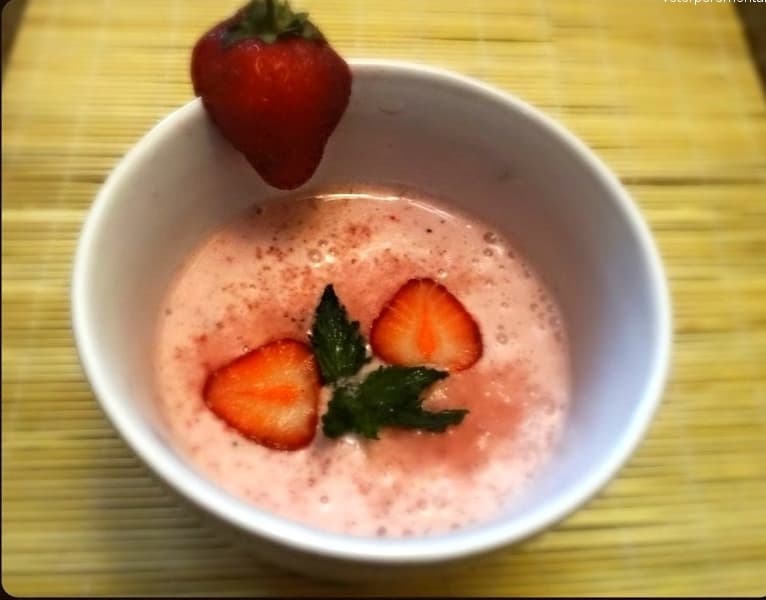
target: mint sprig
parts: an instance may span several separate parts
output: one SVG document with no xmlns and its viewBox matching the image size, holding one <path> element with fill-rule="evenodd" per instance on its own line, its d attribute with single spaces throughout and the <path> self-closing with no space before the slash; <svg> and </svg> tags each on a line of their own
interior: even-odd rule
<svg viewBox="0 0 766 600">
<path fill-rule="evenodd" d="M 327 384 L 334 383 L 343 378 L 355 375 L 364 364 L 369 361 L 366 351 L 365 341 L 359 330 L 359 322 L 349 320 L 345 307 L 340 302 L 332 285 L 327 285 L 316 309 L 310 340 L 323 380 Z"/>
<path fill-rule="evenodd" d="M 424 430 L 434 432 L 444 432 L 448 426 L 459 424 L 469 411 L 465 409 L 454 409 L 438 411 L 428 411 L 422 408 L 422 393 L 435 382 L 448 376 L 446 372 L 424 367 L 387 366 L 379 368 L 368 375 L 361 384 L 350 383 L 336 388 L 322 419 L 324 435 L 334 438 L 348 432 L 356 433 L 370 439 L 378 439 L 378 430 L 383 427 L 394 427 Z"/>
<path fill-rule="evenodd" d="M 459 424 L 469 411 L 465 409 L 429 411 L 422 407 L 424 392 L 432 385 L 448 376 L 447 372 L 425 367 L 383 366 L 371 372 L 362 381 L 354 377 L 369 360 L 364 339 L 360 332 L 359 322 L 350 320 L 332 285 L 326 285 L 315 312 L 310 341 L 324 383 L 333 385 L 334 390 L 326 412 L 322 417 L 323 433 L 331 439 L 347 433 L 354 433 L 369 439 L 378 439 L 379 430 L 384 427 L 393 427 L 443 432 L 450 426 Z"/>
</svg>

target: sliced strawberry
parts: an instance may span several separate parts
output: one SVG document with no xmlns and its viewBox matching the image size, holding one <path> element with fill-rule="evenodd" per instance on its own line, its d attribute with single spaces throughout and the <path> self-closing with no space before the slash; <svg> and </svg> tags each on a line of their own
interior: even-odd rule
<svg viewBox="0 0 766 600">
<path fill-rule="evenodd" d="M 317 427 L 320 384 L 319 373 L 312 351 L 303 343 L 290 339 L 281 339 L 264 345 L 238 358 L 210 374 L 206 382 L 203 393 L 205 402 L 212 412 L 243 435 L 267 447 L 284 450 L 294 450 L 308 445 L 314 437 Z"/>
<path fill-rule="evenodd" d="M 400 288 L 384 307 L 372 326 L 370 337 L 371 346 L 376 355 L 389 363 L 407 366 L 432 365 L 454 371 L 464 370 L 471 366 L 481 357 L 483 349 L 480 331 L 475 321 L 462 304 L 445 287 L 430 279 L 411 279 Z"/>
</svg>

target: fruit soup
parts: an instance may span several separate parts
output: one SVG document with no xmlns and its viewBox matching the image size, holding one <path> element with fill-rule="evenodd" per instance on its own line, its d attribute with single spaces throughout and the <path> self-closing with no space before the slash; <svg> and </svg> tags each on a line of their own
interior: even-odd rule
<svg viewBox="0 0 766 600">
<path fill-rule="evenodd" d="M 307 196 L 297 196 L 256 207 L 220 229 L 197 248 L 175 278 L 163 302 L 157 332 L 154 362 L 160 412 L 178 451 L 207 476 L 229 492 L 271 513 L 325 530 L 356 535 L 394 537 L 442 533 L 494 518 L 521 493 L 549 461 L 566 418 L 570 390 L 568 346 L 559 308 L 542 279 L 500 232 L 425 195 L 395 188 L 348 188 Z M 351 432 L 329 438 L 321 425 L 334 389 L 326 384 L 318 393 L 316 428 L 301 448 L 275 449 L 244 435 L 214 411 L 205 396 L 211 373 L 267 343 L 287 338 L 308 344 L 317 304 L 330 283 L 351 319 L 359 322 L 359 332 L 369 343 L 372 325 L 385 330 L 367 350 L 369 361 L 361 369 L 361 377 L 398 357 L 388 350 L 399 330 L 383 321 L 382 310 L 398 297 L 395 314 L 404 314 L 410 297 L 399 293 L 414 281 L 425 281 L 455 301 L 443 310 L 462 310 L 476 327 L 477 337 L 452 337 L 454 344 L 474 344 L 468 351 L 470 366 L 442 370 L 441 378 L 422 392 L 422 408 L 432 411 L 463 409 L 469 411 L 441 432 L 381 426 L 376 440 Z M 437 344 L 453 320 L 447 312 L 433 317 L 431 336 Z"/>
</svg>

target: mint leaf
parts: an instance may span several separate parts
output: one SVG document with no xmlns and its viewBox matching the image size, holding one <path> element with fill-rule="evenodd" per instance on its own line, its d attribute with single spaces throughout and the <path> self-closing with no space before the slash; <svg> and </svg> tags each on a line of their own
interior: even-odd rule
<svg viewBox="0 0 766 600">
<path fill-rule="evenodd" d="M 421 392 L 437 381 L 446 377 L 448 373 L 424 367 L 383 366 L 369 374 L 361 384 L 349 384 L 336 388 L 322 419 L 324 435 L 333 439 L 349 431 L 370 439 L 378 439 L 378 432 L 381 427 L 393 427 L 419 429 L 434 432 L 444 432 L 448 426 L 459 424 L 469 411 L 465 409 L 454 409 L 435 412 L 423 410 Z"/>
<path fill-rule="evenodd" d="M 332 285 L 327 285 L 315 313 L 314 322 L 310 336 L 310 340 L 324 383 L 336 383 L 340 378 L 354 375 L 368 360 L 364 338 L 359 331 L 359 323 L 349 321 L 346 310 L 341 304 Z"/>
</svg>

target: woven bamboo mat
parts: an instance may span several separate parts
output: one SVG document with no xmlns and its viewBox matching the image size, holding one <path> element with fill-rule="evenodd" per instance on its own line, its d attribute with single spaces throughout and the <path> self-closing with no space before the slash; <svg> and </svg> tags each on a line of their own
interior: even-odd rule
<svg viewBox="0 0 766 600">
<path fill-rule="evenodd" d="M 170 495 L 129 452 L 102 416 L 80 371 L 70 332 L 68 292 L 72 253 L 84 216 L 105 176 L 124 152 L 157 120 L 192 97 L 187 73 L 190 48 L 199 33 L 237 4 L 237 0 L 30 1 L 3 81 L 2 254 L 2 581 L 13 594 L 102 595 L 181 594 L 204 595 L 418 593 L 479 595 L 762 594 L 766 591 L 766 269 L 766 107 L 732 6 L 719 3 L 692 5 L 653 0 L 623 2 L 470 0 L 294 0 L 311 11 L 330 39 L 347 57 L 391 57 L 448 67 L 508 89 L 555 116 L 591 145 L 624 180 L 656 234 L 671 279 L 676 333 L 672 377 L 655 424 L 634 458 L 604 493 L 558 527 L 523 544 L 447 569 L 440 578 L 362 587 L 321 583 L 258 563 L 200 521 L 196 513 Z"/>
</svg>

